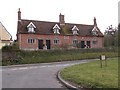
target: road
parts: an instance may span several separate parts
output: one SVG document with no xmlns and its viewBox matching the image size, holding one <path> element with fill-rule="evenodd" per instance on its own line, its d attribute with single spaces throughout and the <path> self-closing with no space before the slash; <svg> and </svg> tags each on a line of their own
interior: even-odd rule
<svg viewBox="0 0 120 90">
<path fill-rule="evenodd" d="M 88 62 L 88 60 L 76 60 L 78 61 L 73 61 L 59 62 L 49 63 L 35 64 L 25 65 L 21 65 L 13 66 L 3 67 L 1 73 L 2 71 L 2 88 L 64 88 L 64 86 L 57 80 L 56 75 L 58 71 L 68 66 L 70 66 L 76 64 L 80 64 Z"/>
</svg>

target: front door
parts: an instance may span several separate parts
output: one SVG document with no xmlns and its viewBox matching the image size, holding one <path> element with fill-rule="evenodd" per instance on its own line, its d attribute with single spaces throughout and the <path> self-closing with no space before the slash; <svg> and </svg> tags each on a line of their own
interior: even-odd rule
<svg viewBox="0 0 120 90">
<path fill-rule="evenodd" d="M 90 48 L 90 41 L 87 41 L 87 48 Z"/>
<path fill-rule="evenodd" d="M 50 40 L 46 40 L 46 44 L 47 48 L 48 49 L 52 48 L 50 47 L 51 45 Z"/>
<path fill-rule="evenodd" d="M 43 40 L 41 39 L 39 40 L 38 41 L 38 47 L 39 49 L 43 49 Z"/>
<path fill-rule="evenodd" d="M 81 41 L 81 48 L 84 48 L 85 46 L 85 42 L 83 41 Z"/>
</svg>

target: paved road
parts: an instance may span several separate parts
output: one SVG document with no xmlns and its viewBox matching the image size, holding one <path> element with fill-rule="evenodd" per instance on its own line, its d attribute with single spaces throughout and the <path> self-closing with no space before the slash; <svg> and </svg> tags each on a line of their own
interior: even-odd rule
<svg viewBox="0 0 120 90">
<path fill-rule="evenodd" d="M 83 60 L 79 61 L 73 61 L 61 62 L 49 63 L 39 64 L 25 65 L 13 66 L 7 67 L 3 67 L 1 72 L 2 72 L 2 88 L 64 88 L 61 83 L 57 80 L 56 75 L 59 70 L 65 67 L 76 64 L 86 63 L 88 61 L 86 60 Z"/>
</svg>

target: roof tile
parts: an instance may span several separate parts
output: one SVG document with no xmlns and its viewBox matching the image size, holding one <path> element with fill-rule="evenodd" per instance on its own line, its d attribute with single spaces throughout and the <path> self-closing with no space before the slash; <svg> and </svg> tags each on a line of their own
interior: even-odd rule
<svg viewBox="0 0 120 90">
<path fill-rule="evenodd" d="M 94 25 L 90 25 L 80 24 L 69 23 L 65 23 L 65 25 L 64 26 L 60 26 L 60 23 L 58 22 L 51 22 L 43 21 L 31 20 L 27 20 L 23 19 L 20 21 L 18 21 L 18 29 L 17 33 L 19 34 L 20 33 L 29 33 L 27 30 L 27 26 L 28 26 L 30 22 L 34 23 L 35 27 L 36 25 L 35 32 L 37 34 L 54 34 L 53 31 L 54 24 L 55 26 L 57 24 L 61 29 L 60 28 L 60 33 L 63 35 L 74 35 L 72 33 L 72 29 L 74 26 L 75 24 L 79 30 L 79 35 L 84 36 L 93 36 L 91 32 L 94 27 Z M 100 31 L 98 27 L 97 26 L 98 30 L 98 36 L 103 36 L 103 35 Z"/>
</svg>

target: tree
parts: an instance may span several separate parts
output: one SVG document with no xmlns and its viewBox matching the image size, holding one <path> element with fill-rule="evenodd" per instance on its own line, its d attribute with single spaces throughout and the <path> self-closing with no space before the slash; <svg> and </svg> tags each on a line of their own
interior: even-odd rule
<svg viewBox="0 0 120 90">
<path fill-rule="evenodd" d="M 115 28 L 111 25 L 109 26 L 108 26 L 104 33 L 104 43 L 105 47 L 118 46 L 118 28 L 116 26 Z"/>
<path fill-rule="evenodd" d="M 120 24 L 119 22 L 118 29 L 118 39 L 117 37 L 118 41 L 118 47 L 120 47 Z"/>
</svg>

